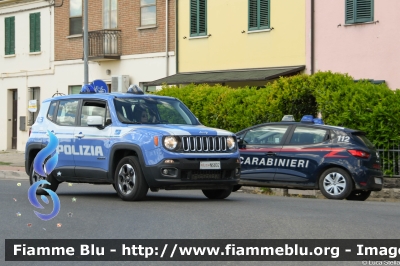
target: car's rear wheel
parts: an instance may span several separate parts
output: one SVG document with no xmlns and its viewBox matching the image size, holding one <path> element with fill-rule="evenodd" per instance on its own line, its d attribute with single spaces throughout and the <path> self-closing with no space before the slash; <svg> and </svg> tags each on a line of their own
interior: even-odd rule
<svg viewBox="0 0 400 266">
<path fill-rule="evenodd" d="M 29 175 L 30 185 L 31 185 L 36 182 L 41 180 L 45 180 L 49 182 L 50 184 L 51 185 L 44 184 L 46 185 L 40 185 L 37 190 L 36 193 L 38 195 L 47 195 L 48 193 L 44 190 L 41 188 L 49 189 L 55 192 L 56 192 L 60 182 L 54 178 L 51 174 L 49 176 L 45 177 L 42 176 L 35 172 L 33 168 L 33 163 L 30 168 L 30 177 Z"/>
<path fill-rule="evenodd" d="M 129 201 L 138 201 L 143 199 L 146 195 L 148 191 L 148 186 L 146 182 L 142 173 L 140 165 L 138 161 L 137 157 L 131 156 L 127 156 L 121 160 L 117 166 L 114 179 L 115 183 L 115 187 L 118 194 L 121 199 Z"/>
<path fill-rule="evenodd" d="M 217 189 L 213 190 L 202 190 L 203 193 L 207 198 L 212 199 L 224 199 L 228 197 L 231 194 L 232 190 L 232 189 Z"/>
<path fill-rule="evenodd" d="M 347 200 L 360 201 L 364 201 L 370 197 L 371 191 L 369 190 L 353 190 L 348 197 L 346 197 Z"/>
<path fill-rule="evenodd" d="M 344 170 L 340 168 L 329 168 L 320 175 L 319 182 L 319 188 L 321 192 L 326 198 L 330 199 L 334 199 L 341 200 L 347 197 L 351 193 L 353 186 L 352 180 L 348 173 Z"/>
<path fill-rule="evenodd" d="M 242 186 L 240 185 L 234 185 L 232 191 L 233 192 L 235 192 L 239 190 Z"/>
</svg>

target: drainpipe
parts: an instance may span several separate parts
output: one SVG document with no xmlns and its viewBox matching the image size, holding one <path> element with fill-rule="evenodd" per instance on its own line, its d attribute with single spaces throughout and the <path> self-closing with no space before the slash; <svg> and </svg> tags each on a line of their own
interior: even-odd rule
<svg viewBox="0 0 400 266">
<path fill-rule="evenodd" d="M 176 71 L 175 69 L 176 74 L 179 73 L 178 68 L 178 54 L 179 56 L 178 47 L 179 47 L 178 44 L 178 14 L 179 16 L 178 7 L 178 0 L 175 0 L 175 59 Z"/>
<path fill-rule="evenodd" d="M 314 19 L 314 0 L 311 0 L 311 45 L 310 43 L 311 53 L 310 57 L 311 63 L 311 74 L 314 74 L 315 70 L 314 61 L 314 46 L 315 48 L 314 39 Z"/>
<path fill-rule="evenodd" d="M 166 54 L 165 53 L 166 60 L 166 75 L 167 77 L 169 73 L 168 62 L 169 64 L 168 55 L 168 28 L 169 30 L 168 21 L 168 5 L 169 1 L 168 0 L 164 0 L 166 1 L 166 27 L 165 25 L 166 29 L 166 34 L 165 32 L 166 38 L 166 44 L 165 42 L 166 52 L 165 50 Z"/>
</svg>

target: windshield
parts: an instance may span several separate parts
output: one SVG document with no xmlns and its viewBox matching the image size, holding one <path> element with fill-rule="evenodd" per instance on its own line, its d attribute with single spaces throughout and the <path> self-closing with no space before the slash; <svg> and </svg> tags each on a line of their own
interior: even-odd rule
<svg viewBox="0 0 400 266">
<path fill-rule="evenodd" d="M 197 119 L 183 103 L 174 99 L 164 99 L 142 98 L 115 98 L 114 101 L 117 115 L 120 122 L 130 124 L 175 124 L 194 125 L 198 125 L 199 123 Z"/>
</svg>

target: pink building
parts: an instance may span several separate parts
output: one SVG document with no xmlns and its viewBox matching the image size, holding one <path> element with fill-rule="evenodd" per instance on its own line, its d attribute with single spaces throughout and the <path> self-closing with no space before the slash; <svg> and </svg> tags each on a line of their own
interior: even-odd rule
<svg viewBox="0 0 400 266">
<path fill-rule="evenodd" d="M 307 73 L 313 73 L 320 71 L 327 71 L 347 73 L 355 79 L 370 79 L 376 82 L 385 81 L 391 89 L 400 89 L 400 50 L 397 46 L 400 42 L 400 32 L 398 28 L 400 24 L 400 17 L 397 12 L 400 8 L 400 0 L 306 0 L 307 35 L 306 40 Z"/>
</svg>

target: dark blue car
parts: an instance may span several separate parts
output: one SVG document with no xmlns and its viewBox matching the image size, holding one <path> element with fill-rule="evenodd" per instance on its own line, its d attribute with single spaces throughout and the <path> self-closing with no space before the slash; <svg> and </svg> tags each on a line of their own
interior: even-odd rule
<svg viewBox="0 0 400 266">
<path fill-rule="evenodd" d="M 287 122 L 268 123 L 257 125 L 238 132 L 241 163 L 241 180 L 234 190 L 238 190 L 242 185 L 249 186 L 280 188 L 311 189 L 319 189 L 326 198 L 331 199 L 365 200 L 369 197 L 372 191 L 381 191 L 383 184 L 383 174 L 380 168 L 380 162 L 379 155 L 373 145 L 366 137 L 364 132 L 347 128 L 323 125 L 320 119 L 314 119 L 309 116 L 304 116 L 301 122 L 285 121 Z"/>
</svg>

